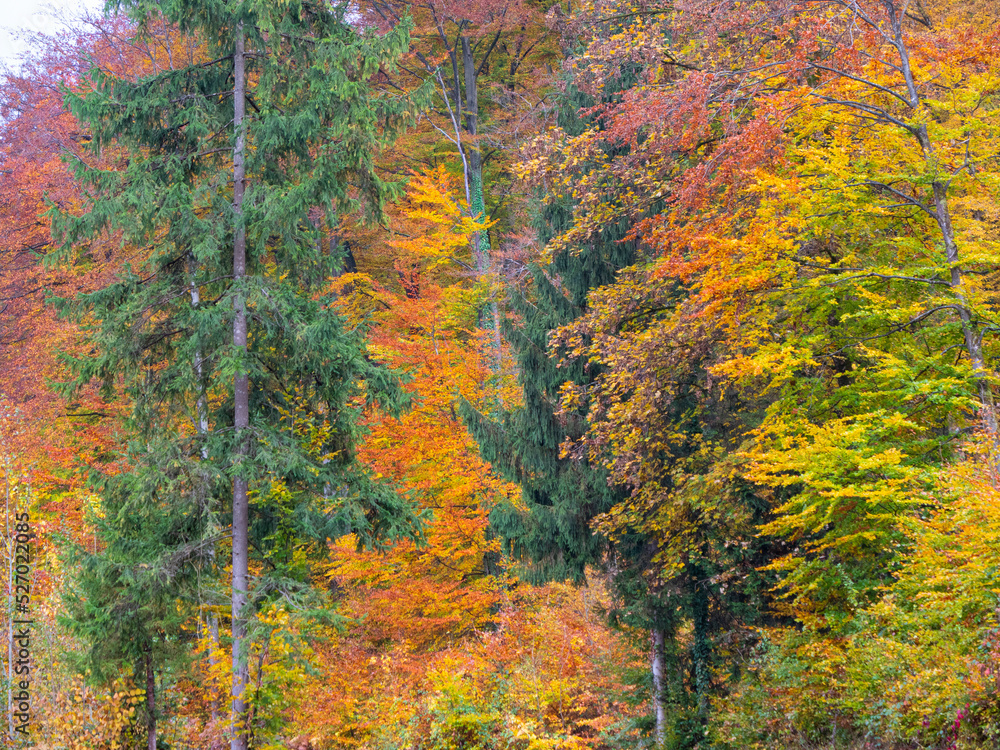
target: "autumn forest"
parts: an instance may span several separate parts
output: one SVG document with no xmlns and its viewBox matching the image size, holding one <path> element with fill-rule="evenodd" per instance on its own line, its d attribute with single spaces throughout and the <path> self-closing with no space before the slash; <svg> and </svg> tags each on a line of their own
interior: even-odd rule
<svg viewBox="0 0 1000 750">
<path fill-rule="evenodd" d="M 67 32 L 34 36 L 24 58 L 0 75 L 0 442 L 3 747 L 55 750 L 896 750 L 1000 748 L 1000 6 L 993 0 L 109 0 L 102 13 L 80 15 Z"/>
</svg>

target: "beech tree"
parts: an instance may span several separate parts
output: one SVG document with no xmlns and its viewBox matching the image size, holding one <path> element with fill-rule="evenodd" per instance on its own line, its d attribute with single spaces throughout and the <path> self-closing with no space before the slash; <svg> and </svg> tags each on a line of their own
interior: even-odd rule
<svg viewBox="0 0 1000 750">
<path fill-rule="evenodd" d="M 527 74 L 553 58 L 549 42 L 553 37 L 542 12 L 552 5 L 551 0 L 540 3 L 512 0 L 485 2 L 481 0 L 363 0 L 358 8 L 366 20 L 384 28 L 395 26 L 412 15 L 415 25 L 411 49 L 400 66 L 402 73 L 391 85 L 404 88 L 422 83 L 430 83 L 435 93 L 427 114 L 436 145 L 456 150 L 462 174 L 466 207 L 470 217 L 483 222 L 497 213 L 510 196 L 498 194 L 489 195 L 485 188 L 484 169 L 492 158 L 494 173 L 503 170 L 502 150 L 505 145 L 503 131 L 525 111 L 541 105 L 538 89 L 522 85 Z M 496 247 L 491 251 L 489 230 L 483 229 L 472 234 L 472 270 L 480 279 L 496 272 Z M 494 294 L 481 313 L 480 327 L 492 330 L 493 370 L 496 375 L 502 370 L 501 313 Z M 498 186 L 506 180 L 492 180 Z"/>
<path fill-rule="evenodd" d="M 386 28 L 393 27 L 412 16 L 417 26 L 403 72 L 412 80 L 428 80 L 436 90 L 431 123 L 439 135 L 456 148 L 461 164 L 466 201 L 473 217 L 481 217 L 486 210 L 483 179 L 483 124 L 493 118 L 504 119 L 518 109 L 517 100 L 526 69 L 550 54 L 546 43 L 551 34 L 544 22 L 543 11 L 552 2 L 534 3 L 523 0 L 502 0 L 498 3 L 470 0 L 458 3 L 447 0 L 365 0 L 358 5 L 367 20 Z M 478 271 L 482 272 L 489 261 L 489 240 L 485 232 L 479 232 L 473 238 Z"/>
<path fill-rule="evenodd" d="M 204 519 L 196 542 L 163 550 L 173 564 L 212 565 L 213 536 L 232 537 L 232 748 L 246 748 L 254 727 L 248 726 L 248 624 L 262 598 L 301 587 L 302 572 L 282 563 L 293 555 L 270 553 L 276 548 L 354 533 L 363 545 L 418 532 L 419 522 L 408 501 L 353 462 L 358 403 L 398 411 L 406 401 L 395 374 L 367 358 L 360 332 L 347 329 L 317 285 L 336 272 L 341 257 L 322 248 L 341 214 L 358 211 L 377 217 L 390 187 L 373 170 L 373 153 L 413 118 L 413 99 L 377 95 L 368 83 L 407 48 L 406 24 L 382 36 L 358 33 L 347 21 L 348 3 L 241 3 L 218 0 L 134 1 L 111 4 L 132 18 L 140 35 L 159 20 L 174 24 L 205 47 L 200 60 L 133 80 L 92 69 L 90 91 L 67 94 L 67 107 L 91 129 L 90 155 L 114 143 L 128 153 L 110 168 L 97 167 L 86 156 L 72 161 L 87 198 L 83 214 L 54 211 L 54 233 L 64 259 L 86 260 L 93 239 L 113 235 L 128 249 L 129 262 L 114 283 L 60 304 L 65 312 L 84 322 L 92 353 L 72 360 L 75 387 L 98 380 L 108 398 L 116 394 L 131 406 L 129 427 L 141 447 L 133 454 L 134 470 L 157 466 L 171 481 L 132 484 L 131 502 L 163 502 Z M 266 558 L 270 580 L 250 580 L 250 547 Z"/>
<path fill-rule="evenodd" d="M 990 356 L 994 328 L 995 248 L 988 229 L 995 215 L 994 142 L 995 63 L 983 55 L 996 41 L 954 21 L 955 6 L 880 1 L 860 2 L 738 4 L 696 3 L 663 15 L 631 13 L 619 3 L 603 3 L 601 13 L 630 17 L 631 34 L 597 37 L 587 54 L 613 70 L 623 57 L 645 58 L 644 81 L 605 114 L 611 127 L 575 138 L 554 131 L 529 165 L 532 175 L 576 197 L 582 207 L 572 227 L 549 245 L 553 252 L 595 236 L 610 215 L 645 213 L 658 197 L 664 207 L 635 227 L 656 260 L 589 298 L 590 314 L 562 334 L 566 352 L 604 368 L 592 387 L 564 389 L 568 415 L 588 398 L 590 430 L 580 445 L 634 491 L 595 527 L 612 535 L 643 529 L 658 550 L 649 571 L 675 586 L 665 562 L 723 563 L 734 558 L 711 547 L 754 546 L 746 537 L 758 522 L 758 544 L 772 534 L 788 539 L 770 546 L 782 595 L 772 608 L 814 628 L 842 634 L 891 582 L 906 543 L 901 522 L 923 501 L 928 473 L 950 457 L 959 435 L 979 418 L 988 433 L 995 433 Z M 632 149 L 603 163 L 585 160 L 608 142 L 629 144 Z M 705 634 L 693 612 L 694 641 Z M 695 686 L 701 698 L 704 683 L 695 670 Z"/>
</svg>

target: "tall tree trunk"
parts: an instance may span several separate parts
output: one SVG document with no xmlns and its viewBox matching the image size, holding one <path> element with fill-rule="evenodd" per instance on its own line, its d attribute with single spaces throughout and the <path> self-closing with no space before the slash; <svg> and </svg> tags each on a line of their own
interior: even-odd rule
<svg viewBox="0 0 1000 750">
<path fill-rule="evenodd" d="M 653 703 L 655 718 L 655 734 L 657 746 L 662 746 L 666 739 L 666 723 L 667 717 L 665 691 L 665 634 L 663 629 L 655 626 L 652 632 L 651 670 L 653 681 Z"/>
<path fill-rule="evenodd" d="M 219 625 L 218 615 L 214 611 L 210 613 L 209 621 L 210 652 L 208 657 L 210 674 L 216 675 L 217 656 L 220 648 Z M 217 686 L 213 679 L 209 687 L 211 691 L 210 706 L 210 716 L 213 726 L 217 726 L 219 718 L 219 703 Z"/>
<path fill-rule="evenodd" d="M 248 482 L 246 475 L 245 459 L 249 451 L 248 439 L 249 415 L 249 381 L 245 363 L 234 378 L 234 424 L 236 437 L 235 476 L 233 482 L 232 553 L 232 706 L 233 732 L 230 750 L 247 750 L 248 728 L 245 724 L 246 708 L 245 692 L 249 681 L 246 636 L 246 612 L 248 577 Z M 248 338 L 245 294 L 242 287 L 246 272 L 246 235 L 243 223 L 243 202 L 245 186 L 245 43 L 242 22 L 237 25 L 234 59 L 234 128 L 236 135 L 233 157 L 234 192 L 233 205 L 235 217 L 233 278 L 235 287 L 233 342 L 246 355 Z"/>
<path fill-rule="evenodd" d="M 464 111 L 466 130 L 468 134 L 474 138 L 478 133 L 478 91 L 475 61 L 470 41 L 467 35 L 463 34 L 461 38 L 462 55 L 464 78 Z M 481 155 L 477 145 L 473 143 L 469 155 L 469 166 L 471 175 L 478 181 L 480 189 L 479 194 L 481 201 L 482 191 L 482 181 L 481 176 L 482 164 Z M 474 195 L 473 200 L 477 200 Z"/>
<path fill-rule="evenodd" d="M 475 141 L 478 131 L 478 91 L 475 61 L 469 38 L 464 33 L 461 38 L 462 59 L 464 74 L 464 105 L 465 129 L 473 142 L 465 148 L 467 155 L 468 180 L 470 191 L 470 211 L 474 217 L 484 217 L 485 211 L 482 172 L 482 162 L 481 153 Z M 476 232 L 474 237 L 477 272 L 485 273 L 489 266 L 489 240 L 487 232 Z"/>
<path fill-rule="evenodd" d="M 203 460 L 208 461 L 208 450 L 206 442 L 209 426 L 207 406 L 207 397 L 204 380 L 204 369 L 201 348 L 197 347 L 195 351 L 194 367 L 199 393 L 196 404 L 196 431 L 201 441 L 201 455 Z M 219 629 L 218 616 L 215 611 L 210 611 L 209 619 L 210 648 L 208 658 L 210 673 L 215 675 L 216 657 L 219 647 Z M 189 270 L 191 275 L 190 292 L 192 309 L 200 305 L 200 294 L 196 279 L 197 266 L 193 254 L 189 254 Z M 210 712 L 212 724 L 216 724 L 218 720 L 218 701 L 216 691 L 212 688 L 210 704 Z M 206 502 L 208 498 L 207 485 L 210 478 L 203 472 L 201 478 L 205 492 Z M 209 552 L 210 567 L 214 570 L 215 564 L 215 551 L 214 546 Z"/>
<path fill-rule="evenodd" d="M 208 459 L 207 447 L 205 443 L 209 426 L 207 407 L 207 399 L 204 378 L 204 372 L 202 352 L 200 346 L 196 348 L 193 365 L 197 382 L 198 395 L 196 403 L 196 430 L 201 442 L 200 452 L 203 459 Z M 191 278 L 189 289 L 192 308 L 197 309 L 200 303 L 200 292 L 196 281 L 197 267 L 196 261 L 192 253 L 189 253 L 189 271 Z"/>
<path fill-rule="evenodd" d="M 693 655 L 696 699 L 699 719 L 704 725 L 708 719 L 710 679 L 709 662 L 711 654 L 711 643 L 709 635 L 709 609 L 708 605 L 709 593 L 706 587 L 699 588 L 699 580 L 702 576 L 700 568 L 695 568 L 691 577 L 693 602 L 693 628 L 694 632 Z"/>
<path fill-rule="evenodd" d="M 464 76 L 465 128 L 473 141 L 467 149 L 468 157 L 466 161 L 469 174 L 467 178 L 470 194 L 470 212 L 474 218 L 486 219 L 481 152 L 475 139 L 478 134 L 478 81 L 476 65 L 470 41 L 466 34 L 461 34 L 461 46 Z M 496 298 L 492 299 L 481 326 L 490 328 L 493 352 L 492 368 L 498 376 L 502 370 L 502 346 L 499 310 Z M 473 234 L 474 253 L 476 270 L 481 275 L 488 273 L 491 266 L 489 232 L 485 230 Z M 501 396 L 498 405 L 503 408 Z"/>
<path fill-rule="evenodd" d="M 959 251 L 955 240 L 946 185 L 936 180 L 932 185 L 935 203 L 936 218 L 944 239 L 946 258 L 950 268 L 949 282 L 957 301 L 965 345 L 979 393 L 981 417 L 988 433 L 994 437 L 997 433 L 997 420 L 992 390 L 982 350 L 981 338 L 976 323 L 973 319 L 963 287 L 963 274 L 959 262 Z M 925 152 L 928 157 L 933 156 L 933 148 L 927 134 L 925 125 L 919 125 Z"/>
<path fill-rule="evenodd" d="M 145 654 L 146 678 L 146 698 L 147 720 L 147 744 L 148 750 L 156 750 L 157 742 L 156 719 L 155 688 L 155 674 L 153 664 L 152 651 L 151 646 L 147 644 Z"/>
<path fill-rule="evenodd" d="M 963 287 L 963 271 L 960 264 L 960 256 L 952 222 L 948 190 L 950 184 L 936 179 L 932 184 L 935 218 L 944 241 L 946 260 L 950 269 L 949 283 L 956 300 L 965 345 L 979 393 L 981 418 L 988 433 L 996 440 L 998 429 L 996 410 L 988 371 L 982 351 L 981 338 Z M 891 20 L 893 36 L 891 42 L 899 55 L 900 63 L 898 70 L 903 76 L 907 91 L 907 97 L 914 114 L 920 113 L 922 99 L 916 86 L 903 29 L 903 20 L 906 4 L 898 7 L 894 0 L 883 0 Z M 935 150 L 925 124 L 921 124 L 910 130 L 919 143 L 926 163 L 931 166 L 936 160 Z"/>
</svg>

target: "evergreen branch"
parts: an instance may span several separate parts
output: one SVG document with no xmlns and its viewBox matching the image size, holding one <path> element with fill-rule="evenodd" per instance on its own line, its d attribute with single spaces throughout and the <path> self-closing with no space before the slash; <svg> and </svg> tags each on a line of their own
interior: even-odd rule
<svg viewBox="0 0 1000 750">
<path fill-rule="evenodd" d="M 147 337 L 145 341 L 139 346 L 142 351 L 148 350 L 160 342 L 188 330 L 187 328 L 181 328 L 170 331 L 167 331 L 156 336 Z"/>
<path fill-rule="evenodd" d="M 140 311 L 139 314 L 144 320 L 151 310 L 162 307 L 168 303 L 182 296 L 187 296 L 190 292 L 190 288 L 187 287 L 174 294 L 164 297 L 152 302 Z M 205 281 L 199 282 L 197 287 L 207 286 L 223 279 L 231 279 L 233 274 L 225 274 Z M 158 276 L 159 272 L 143 280 L 140 284 L 145 284 Z"/>
<path fill-rule="evenodd" d="M 195 100 L 206 100 L 218 97 L 227 97 L 232 95 L 233 91 L 230 89 L 207 94 L 203 93 L 189 94 L 185 94 L 173 99 L 168 100 L 168 104 L 175 105 L 180 104 L 186 101 Z M 173 129 L 178 129 L 189 123 L 185 122 Z"/>
</svg>

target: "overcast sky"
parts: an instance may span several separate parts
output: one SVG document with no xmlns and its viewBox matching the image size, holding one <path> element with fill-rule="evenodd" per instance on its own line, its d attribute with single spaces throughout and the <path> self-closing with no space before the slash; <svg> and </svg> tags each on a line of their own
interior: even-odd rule
<svg viewBox="0 0 1000 750">
<path fill-rule="evenodd" d="M 25 52 L 25 44 L 18 36 L 18 31 L 27 30 L 37 32 L 53 33 L 64 27 L 60 18 L 70 18 L 86 9 L 97 11 L 103 6 L 103 0 L 0 0 L 0 67 L 18 68 L 21 59 Z"/>
</svg>

